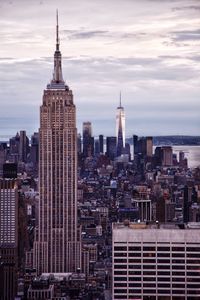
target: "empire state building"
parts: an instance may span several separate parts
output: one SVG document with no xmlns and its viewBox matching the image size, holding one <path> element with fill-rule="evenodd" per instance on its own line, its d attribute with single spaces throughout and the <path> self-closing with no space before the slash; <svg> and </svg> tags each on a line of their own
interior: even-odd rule
<svg viewBox="0 0 200 300">
<path fill-rule="evenodd" d="M 73 96 L 72 92 L 63 80 L 61 62 L 62 62 L 60 48 L 59 37 L 58 14 L 57 15 L 56 38 L 56 48 L 54 56 L 54 69 L 53 78 L 44 91 L 43 98 L 43 102 L 40 108 L 39 150 L 39 224 L 36 230 L 34 246 L 34 260 L 33 262 L 38 274 L 46 272 L 51 273 L 74 272 L 80 267 L 80 234 L 77 222 L 77 140 L 76 117 L 76 108 L 73 102 Z"/>
</svg>

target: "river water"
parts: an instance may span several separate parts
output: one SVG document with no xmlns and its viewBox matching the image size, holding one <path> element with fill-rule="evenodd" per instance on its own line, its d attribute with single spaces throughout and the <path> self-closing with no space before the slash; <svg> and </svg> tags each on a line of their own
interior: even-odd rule
<svg viewBox="0 0 200 300">
<path fill-rule="evenodd" d="M 185 145 L 182 145 L 178 146 L 172 146 L 173 150 L 173 153 L 177 155 L 177 160 L 179 160 L 179 152 L 182 151 L 185 153 L 185 156 L 188 160 L 188 167 L 190 168 L 194 168 L 198 166 L 200 166 L 200 146 L 193 146 Z M 131 145 L 131 155 L 133 152 L 133 145 Z M 156 147 L 156 146 L 153 147 L 153 153 Z"/>
<path fill-rule="evenodd" d="M 183 151 L 185 154 L 185 156 L 188 160 L 188 167 L 193 168 L 200 166 L 200 146 L 191 146 L 183 145 L 181 146 L 173 146 L 173 153 L 177 154 L 177 158 L 180 151 Z"/>
</svg>

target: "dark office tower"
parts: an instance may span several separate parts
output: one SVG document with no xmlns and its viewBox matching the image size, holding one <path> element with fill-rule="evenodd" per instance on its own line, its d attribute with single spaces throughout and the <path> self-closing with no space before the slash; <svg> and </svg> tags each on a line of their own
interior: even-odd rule
<svg viewBox="0 0 200 300">
<path fill-rule="evenodd" d="M 166 209 L 165 200 L 163 196 L 159 196 L 161 197 L 157 197 L 159 198 L 155 200 L 157 200 L 156 203 L 156 220 L 160 222 L 164 223 L 166 218 Z"/>
<path fill-rule="evenodd" d="M 184 188 L 184 192 L 183 207 L 183 221 L 184 223 L 188 223 L 189 221 L 189 191 L 188 186 L 185 186 Z"/>
<path fill-rule="evenodd" d="M 19 158 L 20 141 L 20 136 L 18 132 L 17 132 L 16 136 L 11 138 L 9 142 L 10 148 L 9 155 L 10 153 L 9 160 L 13 162 L 18 162 Z"/>
<path fill-rule="evenodd" d="M 179 166 L 186 169 L 188 168 L 188 162 L 186 157 L 185 159 L 185 153 L 182 151 L 180 151 L 179 154 Z"/>
<path fill-rule="evenodd" d="M 17 268 L 18 262 L 17 258 L 18 236 L 18 193 L 17 184 L 16 180 L 8 178 L 0 179 L 0 299 L 5 300 L 11 300 L 15 299 L 16 294 L 17 278 Z"/>
<path fill-rule="evenodd" d="M 79 155 L 81 154 L 82 150 L 81 134 L 79 133 L 77 136 L 77 151 Z"/>
<path fill-rule="evenodd" d="M 53 78 L 44 91 L 43 98 L 43 103 L 40 109 L 39 149 L 39 225 L 36 231 L 35 236 L 33 262 L 38 274 L 45 273 L 52 273 L 75 272 L 80 266 L 80 232 L 77 221 L 77 140 L 76 117 L 76 108 L 74 104 L 72 91 L 65 83 L 62 76 L 61 57 L 59 46 L 58 16 L 57 14 L 56 41 L 56 50 L 54 56 L 54 69 Z"/>
<path fill-rule="evenodd" d="M 129 161 L 131 158 L 130 145 L 129 143 L 125 143 L 125 147 L 123 153 L 129 155 Z"/>
<path fill-rule="evenodd" d="M 107 137 L 106 140 L 106 155 L 112 160 L 114 160 L 116 156 L 116 137 Z"/>
<path fill-rule="evenodd" d="M 117 147 L 117 156 L 121 156 L 119 155 L 123 154 L 123 149 L 125 146 L 125 116 L 124 107 L 122 107 L 121 102 L 121 91 L 120 93 L 120 104 L 118 108 L 117 107 L 116 122 L 116 129 Z"/>
<path fill-rule="evenodd" d="M 38 132 L 36 132 L 32 135 L 31 140 L 30 156 L 30 160 L 34 165 L 36 167 L 38 163 L 39 159 L 39 136 Z"/>
<path fill-rule="evenodd" d="M 163 156 L 162 151 L 162 147 L 156 147 L 155 149 L 155 153 L 154 157 L 155 161 L 155 166 L 161 166 L 162 164 L 162 158 Z"/>
<path fill-rule="evenodd" d="M 141 137 L 138 142 L 139 148 L 139 154 L 140 152 L 143 158 L 147 155 L 147 141 L 145 137 Z"/>
<path fill-rule="evenodd" d="M 104 136 L 103 135 L 99 135 L 99 143 L 100 153 L 103 154 L 104 152 Z"/>
<path fill-rule="evenodd" d="M 6 160 L 7 152 L 3 144 L 1 142 L 0 144 L 0 177 L 2 176 L 3 170 L 3 164 L 4 164 Z"/>
<path fill-rule="evenodd" d="M 180 151 L 179 154 L 179 163 L 181 163 L 185 158 L 185 153 L 182 151 Z"/>
<path fill-rule="evenodd" d="M 26 131 L 22 130 L 24 131 L 20 131 L 20 136 L 19 153 L 19 160 L 23 162 L 26 162 L 27 160 L 27 156 L 29 152 L 29 140 L 27 136 L 26 135 Z"/>
<path fill-rule="evenodd" d="M 90 140 L 88 151 L 88 155 L 89 157 L 94 155 L 94 137 L 91 137 Z"/>
<path fill-rule="evenodd" d="M 138 152 L 138 148 L 137 150 L 138 146 L 137 148 L 138 136 L 137 135 L 133 135 L 133 156 L 137 154 Z"/>
<path fill-rule="evenodd" d="M 153 137 L 146 137 L 146 156 L 148 157 L 152 157 L 153 153 Z"/>
<path fill-rule="evenodd" d="M 17 164 L 15 163 L 5 163 L 3 166 L 3 178 L 12 179 L 18 178 L 17 177 Z"/>
<path fill-rule="evenodd" d="M 91 122 L 83 122 L 83 155 L 86 157 L 92 156 L 94 153 L 94 138 L 92 136 L 92 127 Z"/>
<path fill-rule="evenodd" d="M 99 155 L 100 153 L 100 149 L 99 140 L 95 140 L 95 144 L 94 142 L 95 146 L 95 150 L 93 151 L 95 151 L 95 155 Z"/>
<path fill-rule="evenodd" d="M 196 187 L 192 187 L 191 201 L 193 203 L 197 203 L 198 199 L 198 193 L 195 188 Z"/>
</svg>

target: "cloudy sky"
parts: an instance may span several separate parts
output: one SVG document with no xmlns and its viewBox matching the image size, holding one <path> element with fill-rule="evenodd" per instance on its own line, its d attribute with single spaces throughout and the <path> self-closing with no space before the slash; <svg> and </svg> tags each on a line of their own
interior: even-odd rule
<svg viewBox="0 0 200 300">
<path fill-rule="evenodd" d="M 53 56 L 55 48 L 55 23 L 56 7 L 59 11 L 61 49 L 63 57 L 63 72 L 65 80 L 73 91 L 77 112 L 77 124 L 80 132 L 83 121 L 92 121 L 94 134 L 115 135 L 115 112 L 119 102 L 119 93 L 122 92 L 122 100 L 126 115 L 126 135 L 166 135 L 170 134 L 193 135 L 200 135 L 200 0 L 40 0 L 0 0 L 0 136 L 7 136 L 14 135 L 17 130 L 24 129 L 30 134 L 39 128 L 39 107 L 42 102 L 42 95 L 47 83 L 51 80 L 53 68 Z"/>
</svg>

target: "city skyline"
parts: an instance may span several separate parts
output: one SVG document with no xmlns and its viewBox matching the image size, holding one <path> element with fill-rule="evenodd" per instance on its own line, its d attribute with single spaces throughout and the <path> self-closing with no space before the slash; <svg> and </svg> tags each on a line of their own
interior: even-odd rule
<svg viewBox="0 0 200 300">
<path fill-rule="evenodd" d="M 54 40 L 52 35 L 56 7 L 60 15 L 64 78 L 73 90 L 76 98 L 78 129 L 80 133 L 83 121 L 92 121 L 94 134 L 115 135 L 115 111 L 118 104 L 119 91 L 122 90 L 122 99 L 126 114 L 126 127 L 127 137 L 133 134 L 144 135 L 161 135 L 174 134 L 199 135 L 200 123 L 199 85 L 200 73 L 199 53 L 200 47 L 199 38 L 200 34 L 199 21 L 198 17 L 200 9 L 199 2 L 194 0 L 188 1 L 182 0 L 169 1 L 148 0 L 136 1 L 112 1 L 108 3 L 93 1 L 68 1 L 68 5 L 63 1 L 59 1 L 55 4 L 51 1 L 31 1 L 27 4 L 24 0 L 16 1 L 0 1 L 1 17 L 0 33 L 1 37 L 0 62 L 0 78 L 2 85 L 0 96 L 1 113 L 0 114 L 2 134 L 13 136 L 15 132 L 24 129 L 30 134 L 39 129 L 39 109 L 41 93 L 46 83 L 46 78 L 50 78 L 53 62 L 51 51 Z"/>
</svg>

